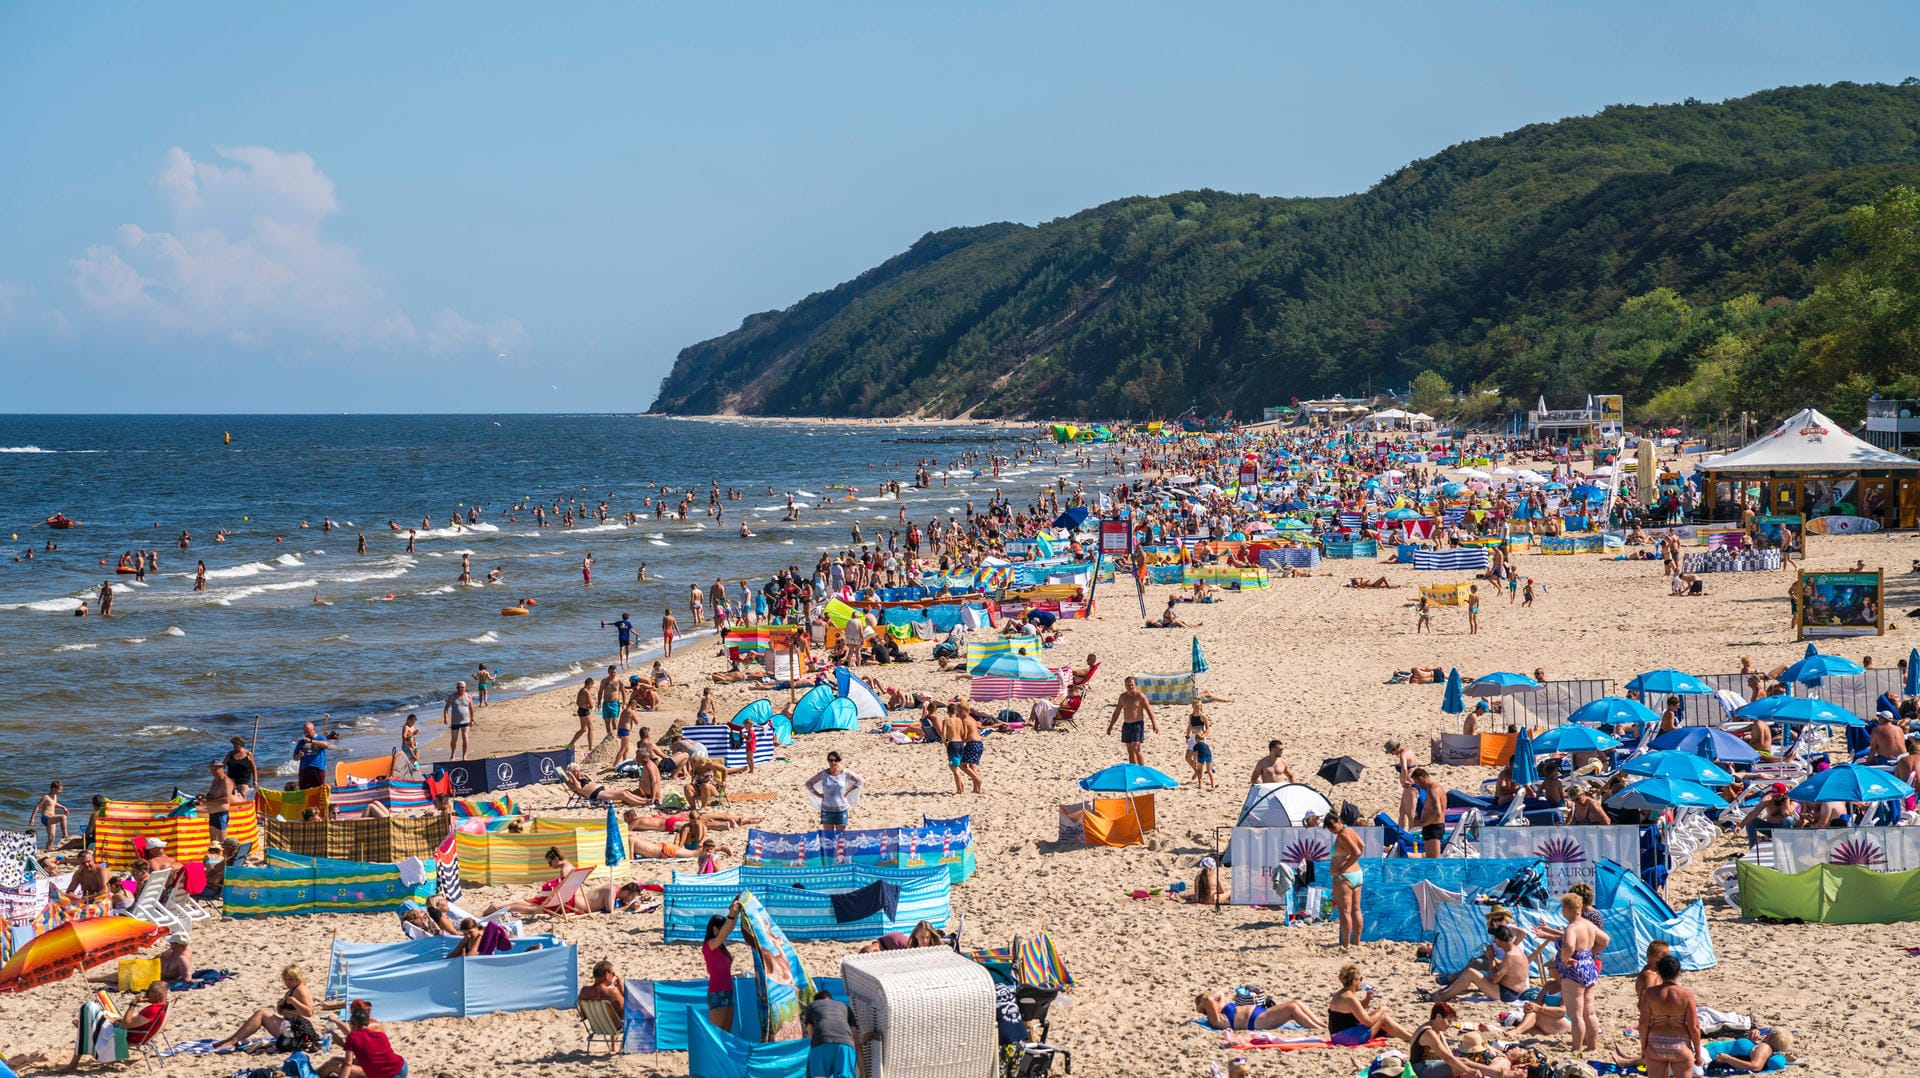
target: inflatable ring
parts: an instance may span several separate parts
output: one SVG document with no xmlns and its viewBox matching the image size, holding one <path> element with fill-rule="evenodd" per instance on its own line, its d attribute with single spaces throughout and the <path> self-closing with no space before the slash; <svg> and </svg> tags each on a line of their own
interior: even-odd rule
<svg viewBox="0 0 1920 1078">
<path fill-rule="evenodd" d="M 523 616 L 530 615 L 531 611 L 527 607 L 513 606 L 501 608 L 500 614 L 503 616 Z"/>
</svg>

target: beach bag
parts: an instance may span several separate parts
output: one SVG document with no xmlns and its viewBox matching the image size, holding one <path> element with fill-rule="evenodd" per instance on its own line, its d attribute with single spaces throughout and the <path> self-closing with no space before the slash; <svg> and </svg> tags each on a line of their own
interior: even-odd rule
<svg viewBox="0 0 1920 1078">
<path fill-rule="evenodd" d="M 310 1020 L 304 1017 L 296 1015 L 288 1019 L 280 1034 L 276 1037 L 274 1046 L 276 1051 L 296 1053 L 321 1050 L 321 1040 Z"/>
</svg>

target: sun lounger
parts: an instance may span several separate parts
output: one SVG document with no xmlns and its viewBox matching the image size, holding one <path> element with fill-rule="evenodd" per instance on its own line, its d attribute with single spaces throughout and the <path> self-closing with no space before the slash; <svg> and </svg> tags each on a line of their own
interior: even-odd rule
<svg viewBox="0 0 1920 1078">
<path fill-rule="evenodd" d="M 165 902 L 165 894 L 175 872 L 163 872 L 149 875 L 137 894 L 129 911 L 129 915 L 184 933 L 190 929 L 190 920 L 175 913 Z"/>
</svg>

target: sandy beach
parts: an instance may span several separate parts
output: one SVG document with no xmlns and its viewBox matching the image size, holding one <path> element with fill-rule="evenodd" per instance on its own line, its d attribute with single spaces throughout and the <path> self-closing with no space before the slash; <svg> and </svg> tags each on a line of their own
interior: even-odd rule
<svg viewBox="0 0 1920 1078">
<path fill-rule="evenodd" d="M 1426 1016 L 1414 992 L 1433 983 L 1409 944 L 1380 942 L 1338 952 L 1334 926 L 1282 927 L 1271 911 L 1129 898 L 1130 891 L 1188 879 L 1235 818 L 1251 767 L 1270 737 L 1284 738 L 1294 773 L 1308 779 L 1323 757 L 1349 754 L 1369 765 L 1360 780 L 1336 793 L 1370 813 L 1392 807 L 1399 793 L 1381 744 L 1392 735 L 1418 746 L 1458 723 L 1440 712 L 1441 687 L 1382 684 L 1393 671 L 1418 664 L 1621 679 L 1665 665 L 1703 673 L 1736 670 L 1743 655 L 1768 668 L 1798 656 L 1787 614 L 1788 572 L 1710 575 L 1705 598 L 1670 598 L 1657 563 L 1520 555 L 1518 569 L 1547 587 L 1533 608 L 1488 600 L 1479 636 L 1468 636 L 1463 611 L 1438 609 L 1435 636 L 1414 636 L 1414 586 L 1455 579 L 1402 566 L 1329 561 L 1314 579 L 1287 579 L 1189 611 L 1212 668 L 1200 684 L 1234 702 L 1209 706 L 1220 788 L 1161 794 L 1158 831 L 1146 848 L 1064 847 L 1056 841 L 1056 803 L 1080 799 L 1075 780 L 1124 756 L 1105 723 L 1125 673 L 1179 672 L 1187 663 L 1188 633 L 1143 631 L 1131 582 L 1102 586 L 1096 617 L 1068 623 L 1051 665 L 1099 654 L 1102 665 L 1077 732 L 1019 734 L 988 739 L 985 795 L 954 796 L 941 754 L 926 745 L 895 746 L 864 730 L 802 737 L 774 764 L 734 780 L 736 789 L 773 791 L 766 828 L 807 830 L 814 817 L 798 786 L 835 749 L 868 783 L 853 826 L 917 822 L 922 815 L 973 814 L 979 871 L 953 894 L 969 945 L 1002 945 L 1016 935 L 1050 930 L 1080 983 L 1069 1010 L 1055 1005 L 1052 1041 L 1074 1052 L 1076 1074 L 1122 1076 L 1196 1075 L 1227 1058 L 1219 1035 L 1191 1023 L 1194 992 L 1252 982 L 1323 1012 L 1339 966 L 1358 961 L 1394 1016 L 1409 1027 Z M 1888 1074 L 1920 1031 L 1907 1003 L 1920 988 L 1920 963 L 1899 949 L 1913 941 L 1906 925 L 1763 925 L 1740 921 L 1719 899 L 1708 874 L 1736 851 L 1725 838 L 1671 881 L 1673 905 L 1706 896 L 1719 966 L 1686 977 L 1703 1002 L 1793 1030 L 1812 1075 Z M 198 964 L 233 968 L 233 980 L 177 998 L 168 1029 L 174 1039 L 224 1036 L 253 1008 L 272 1004 L 285 963 L 323 977 L 330 941 L 397 939 L 390 914 L 213 920 L 193 930 Z M 574 1013 L 542 1011 L 397 1024 L 389 1031 L 417 1076 L 487 1072 L 685 1074 L 684 1055 L 589 1058 Z M 1826 650 L 1890 665 L 1919 639 L 1905 612 L 1920 606 L 1920 578 L 1903 571 L 1920 550 L 1913 536 L 1812 537 L 1808 569 L 1842 569 L 1859 559 L 1887 570 L 1888 636 L 1826 645 Z M 702 970 L 694 947 L 661 944 L 658 915 L 571 918 L 553 929 L 580 948 L 581 970 L 607 957 L 625 977 L 695 978 Z M 41 1074 L 67 1061 L 81 985 L 72 980 L 0 1000 L 0 1046 L 21 1074 Z M 485 708 L 478 715 L 474 756 L 563 743 L 574 729 L 570 685 Z M 725 667 L 711 639 L 683 647 L 665 666 L 680 682 L 650 726 L 691 719 L 706 673 Z M 1351 1076 L 1370 1053 L 1337 1049 L 1252 1053 L 1254 1075 Z M 910 665 L 863 668 L 874 683 L 950 696 L 964 688 L 962 676 L 938 671 L 920 644 Z M 1606 1044 L 1627 1048 L 1634 1019 L 1630 980 L 1608 977 L 1596 993 Z M 1173 713 L 1147 741 L 1146 762 L 1184 779 L 1182 716 Z M 221 1075 L 280 1058 L 219 1056 L 170 1058 L 168 1074 Z M 850 943 L 800 943 L 810 970 L 833 976 Z M 556 809 L 565 791 L 548 785 L 515 794 L 530 810 Z M 1490 768 L 1441 768 L 1447 785 L 1475 790 Z M 717 691 L 723 717 L 760 693 L 725 685 Z M 1358 574 L 1385 575 L 1396 590 L 1355 590 L 1342 585 Z M 468 888 L 473 909 L 521 889 Z M 1463 1020 L 1493 1021 L 1495 1004 L 1462 1002 Z M 1147 606 L 1157 612 L 1169 588 L 1148 587 Z M 737 852 L 742 834 L 720 834 Z"/>
</svg>

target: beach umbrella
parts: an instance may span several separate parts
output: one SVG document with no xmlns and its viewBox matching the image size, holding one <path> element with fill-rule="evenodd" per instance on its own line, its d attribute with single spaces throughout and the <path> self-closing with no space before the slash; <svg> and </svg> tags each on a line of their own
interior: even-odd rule
<svg viewBox="0 0 1920 1078">
<path fill-rule="evenodd" d="M 1816 772 L 1793 788 L 1789 795 L 1792 799 L 1807 802 L 1873 802 L 1903 799 L 1914 794 L 1914 788 L 1888 772 L 1858 764 L 1847 763 Z"/>
<path fill-rule="evenodd" d="M 1903 693 L 1908 696 L 1920 696 L 1920 648 L 1915 648 L 1910 650 L 1903 689 Z"/>
<path fill-rule="evenodd" d="M 1386 512 L 1385 520 L 1398 522 L 1424 519 L 1424 514 L 1411 508 L 1397 508 Z"/>
<path fill-rule="evenodd" d="M 1329 784 L 1336 785 L 1357 781 L 1364 769 L 1364 765 L 1348 756 L 1324 759 L 1316 774 Z"/>
<path fill-rule="evenodd" d="M 1569 722 L 1545 732 L 1532 740 L 1532 753 L 1537 756 L 1561 752 L 1599 752 L 1619 747 L 1621 742 L 1616 738 L 1590 726 Z"/>
<path fill-rule="evenodd" d="M 1072 531 L 1080 529 L 1089 517 L 1089 510 L 1083 506 L 1075 506 L 1065 509 L 1053 522 L 1054 526 Z"/>
<path fill-rule="evenodd" d="M 1513 781 L 1519 786 L 1529 786 L 1540 782 L 1540 776 L 1535 757 L 1536 753 L 1531 732 L 1523 725 L 1517 733 L 1511 764 Z"/>
<path fill-rule="evenodd" d="M 1865 721 L 1848 710 L 1822 700 L 1781 694 L 1767 697 L 1739 708 L 1734 714 L 1736 718 L 1762 721 L 1771 720 L 1795 725 L 1810 724 L 1863 727 L 1867 725 Z"/>
<path fill-rule="evenodd" d="M 1550 490 L 1559 491 L 1567 489 L 1566 484 L 1557 482 L 1548 482 L 1543 485 L 1543 490 Z"/>
<path fill-rule="evenodd" d="M 1207 672 L 1209 668 L 1204 656 L 1196 634 L 1192 636 L 1191 655 L 1191 673 L 1198 674 Z"/>
<path fill-rule="evenodd" d="M 1703 756 L 1716 762 L 1740 764 L 1757 762 L 1760 754 L 1744 741 L 1730 733 L 1712 727 L 1685 727 L 1656 736 L 1650 744 L 1651 748 L 1688 752 Z"/>
<path fill-rule="evenodd" d="M 989 656 L 970 671 L 968 694 L 971 699 L 983 701 L 1048 698 L 1062 693 L 1060 675 L 1032 657 L 1006 653 Z"/>
<path fill-rule="evenodd" d="M 1567 716 L 1566 722 L 1572 724 L 1608 725 L 1637 724 L 1659 721 L 1660 715 L 1640 702 L 1626 697 L 1608 695 L 1591 701 L 1579 707 Z"/>
<path fill-rule="evenodd" d="M 1608 807 L 1660 811 L 1668 808 L 1689 807 L 1720 809 L 1728 807 L 1728 802 L 1711 790 L 1697 783 L 1684 780 L 1657 777 L 1643 779 L 1629 784 L 1607 799 L 1605 803 Z"/>
<path fill-rule="evenodd" d="M 1488 674 L 1474 680 L 1465 690 L 1466 695 L 1477 697 L 1491 697 L 1508 695 L 1516 693 L 1536 691 L 1542 687 L 1540 683 L 1524 675 L 1502 671 Z"/>
<path fill-rule="evenodd" d="M 604 861 L 607 866 L 612 867 L 620 864 L 626 856 L 622 822 L 616 814 L 616 806 L 610 802 L 607 807 L 606 838 Z"/>
<path fill-rule="evenodd" d="M 1449 497 L 1457 496 L 1466 493 L 1468 489 L 1464 484 L 1457 482 L 1449 482 L 1442 485 L 1439 489 L 1441 495 Z"/>
<path fill-rule="evenodd" d="M 1787 667 L 1780 678 L 1782 682 L 1804 684 L 1817 687 L 1825 678 L 1843 676 L 1856 676 L 1864 673 L 1864 667 L 1860 664 L 1840 656 L 1821 653 L 1813 644 L 1809 644 L 1805 655 L 1802 659 Z"/>
<path fill-rule="evenodd" d="M 1446 682 L 1445 691 L 1441 708 L 1445 714 L 1462 714 L 1466 709 L 1463 697 L 1462 679 L 1457 667 L 1450 669 Z"/>
<path fill-rule="evenodd" d="M 1638 691 L 1644 696 L 1655 695 L 1711 695 L 1714 691 L 1711 686 L 1692 675 L 1669 667 L 1640 674 L 1629 681 L 1626 686 L 1630 691 Z"/>
<path fill-rule="evenodd" d="M 1110 765 L 1079 781 L 1079 786 L 1088 792 L 1118 794 L 1129 794 L 1179 788 L 1179 781 L 1154 768 L 1128 763 Z"/>
<path fill-rule="evenodd" d="M 1605 489 L 1589 484 L 1581 484 L 1571 489 L 1570 496 L 1573 500 L 1593 503 L 1604 502 L 1608 496 Z"/>
<path fill-rule="evenodd" d="M 0 970 L 0 993 L 17 992 L 61 980 L 85 969 L 139 952 L 170 932 L 168 928 L 134 917 L 111 916 L 68 922 L 37 936 L 16 950 Z"/>
<path fill-rule="evenodd" d="M 1703 756 L 1685 752 L 1664 750 L 1651 752 L 1630 760 L 1621 766 L 1621 771 L 1631 774 L 1659 778 L 1677 779 L 1712 787 L 1732 785 L 1736 780 L 1732 774 Z"/>
</svg>

